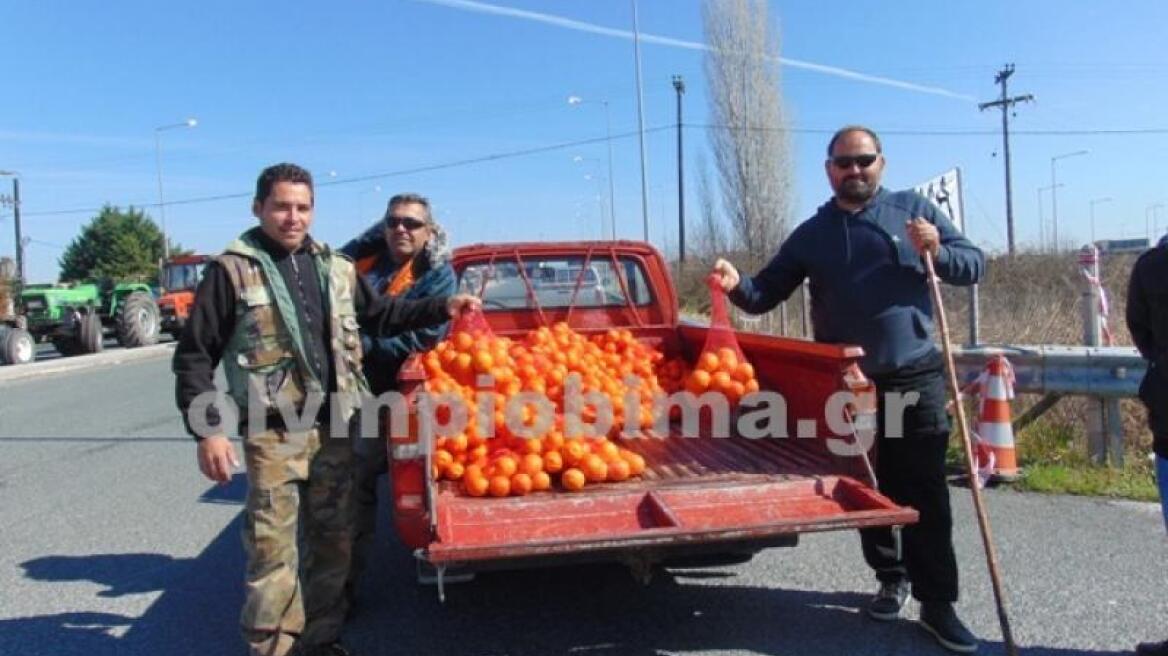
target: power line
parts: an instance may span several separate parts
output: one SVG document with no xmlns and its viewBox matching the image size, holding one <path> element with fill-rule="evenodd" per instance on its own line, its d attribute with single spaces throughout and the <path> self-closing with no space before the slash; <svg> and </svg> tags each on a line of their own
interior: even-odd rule
<svg viewBox="0 0 1168 656">
<path fill-rule="evenodd" d="M 606 142 L 611 137 L 603 136 L 592 138 L 488 155 L 418 167 L 319 182 L 315 184 L 316 188 L 321 188 L 352 184 L 460 167 L 539 154 Z M 251 198 L 254 193 L 249 191 L 167 201 L 167 206 L 200 204 L 234 199 Z M 99 212 L 101 208 L 75 208 L 77 209 L 26 212 L 26 216 L 53 216 Z M 646 134 L 675 128 L 674 124 L 645 129 Z M 637 131 L 612 135 L 611 139 L 621 139 L 638 135 Z M 130 205 L 133 207 L 159 207 L 157 201 Z"/>
</svg>

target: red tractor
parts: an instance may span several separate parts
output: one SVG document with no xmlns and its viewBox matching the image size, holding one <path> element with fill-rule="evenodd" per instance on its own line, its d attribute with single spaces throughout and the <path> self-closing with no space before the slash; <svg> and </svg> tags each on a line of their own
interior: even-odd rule
<svg viewBox="0 0 1168 656">
<path fill-rule="evenodd" d="M 164 264 L 163 273 L 163 293 L 158 302 L 162 322 L 161 329 L 177 340 L 183 329 L 194 301 L 195 291 L 202 278 L 204 267 L 212 258 L 207 255 L 186 255 L 173 258 Z"/>
</svg>

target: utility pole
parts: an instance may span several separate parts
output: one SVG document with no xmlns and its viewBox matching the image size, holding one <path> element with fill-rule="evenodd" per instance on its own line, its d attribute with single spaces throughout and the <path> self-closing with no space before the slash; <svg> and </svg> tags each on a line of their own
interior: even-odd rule
<svg viewBox="0 0 1168 656">
<path fill-rule="evenodd" d="M 0 176 L 11 176 L 13 181 L 13 192 L 11 198 L 0 196 L 0 204 L 11 204 L 13 208 L 13 213 L 15 233 L 15 264 L 17 281 L 22 285 L 25 279 L 23 249 L 24 245 L 21 226 L 21 208 L 19 178 L 19 174 L 15 171 L 0 170 Z"/>
<path fill-rule="evenodd" d="M 641 187 L 643 223 L 643 238 L 645 242 L 650 242 L 649 229 L 649 221 L 646 154 L 644 114 L 643 109 L 643 89 L 641 79 L 641 64 L 638 17 L 636 0 L 631 0 L 633 21 L 637 98 L 638 129 L 640 149 Z"/>
<path fill-rule="evenodd" d="M 995 83 L 1001 86 L 1001 93 L 999 99 L 994 101 L 979 103 L 979 110 L 983 111 L 990 108 L 1000 107 L 1002 115 L 1003 148 L 1005 167 L 1006 210 L 1008 243 L 1008 251 L 1011 256 L 1015 254 L 1015 238 L 1012 203 L 1011 162 L 1009 144 L 1009 121 L 1010 108 L 1019 102 L 1030 102 L 1035 99 L 1031 94 L 1009 97 L 1007 91 L 1007 81 L 1016 69 L 1013 64 L 1007 64 L 996 74 Z"/>
<path fill-rule="evenodd" d="M 682 121 L 682 97 L 685 91 L 685 84 L 681 75 L 674 75 L 671 81 L 676 92 L 677 106 L 677 159 L 678 171 L 677 175 L 678 199 L 679 266 L 684 265 L 686 257 L 685 226 L 684 197 L 683 138 Z"/>
</svg>

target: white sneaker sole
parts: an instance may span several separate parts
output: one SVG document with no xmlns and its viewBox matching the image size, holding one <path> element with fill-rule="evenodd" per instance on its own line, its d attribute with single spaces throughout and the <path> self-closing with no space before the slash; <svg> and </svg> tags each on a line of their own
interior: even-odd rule
<svg viewBox="0 0 1168 656">
<path fill-rule="evenodd" d="M 977 644 L 972 645 L 955 643 L 945 638 L 936 630 L 924 621 L 918 620 L 918 624 L 935 638 L 944 648 L 957 653 L 975 653 L 977 650 Z"/>
<path fill-rule="evenodd" d="M 870 608 L 866 610 L 867 615 L 873 619 L 885 622 L 897 620 L 901 616 L 901 611 L 899 610 L 894 613 L 883 613 L 875 611 Z"/>
</svg>

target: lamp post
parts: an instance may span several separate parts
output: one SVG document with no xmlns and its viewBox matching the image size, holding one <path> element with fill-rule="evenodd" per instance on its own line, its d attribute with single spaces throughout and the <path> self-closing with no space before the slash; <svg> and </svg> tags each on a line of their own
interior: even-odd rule
<svg viewBox="0 0 1168 656">
<path fill-rule="evenodd" d="M 642 200 L 643 228 L 643 238 L 645 242 L 650 242 L 649 226 L 647 156 L 646 156 L 643 88 L 641 77 L 641 64 L 637 0 L 631 0 L 634 38 L 635 71 L 636 75 L 638 127 L 640 150 L 641 190 Z"/>
<path fill-rule="evenodd" d="M 1090 233 L 1092 246 L 1096 243 L 1095 227 L 1095 216 L 1094 211 L 1096 205 L 1106 203 L 1114 200 L 1110 197 L 1103 197 L 1099 198 L 1089 200 L 1090 216 Z"/>
<path fill-rule="evenodd" d="M 161 132 L 179 128 L 195 128 L 198 123 L 197 119 L 192 117 L 180 123 L 168 124 L 154 128 L 156 157 L 156 166 L 159 200 L 160 227 L 163 243 L 163 261 L 169 260 L 169 242 L 166 225 L 165 209 L 161 157 Z"/>
<path fill-rule="evenodd" d="M 615 241 L 616 235 L 614 179 L 613 174 L 613 161 L 612 138 L 609 104 L 607 99 L 588 101 L 579 96 L 571 95 L 566 101 L 573 106 L 591 102 L 603 105 L 606 123 L 606 137 L 608 160 L 609 204 L 609 212 L 611 223 L 611 238 Z"/>
<path fill-rule="evenodd" d="M 1039 217 L 1040 239 L 1043 243 L 1043 249 L 1045 252 L 1045 240 L 1046 232 L 1044 215 L 1043 210 L 1043 192 L 1048 191 L 1052 189 L 1051 185 L 1045 185 L 1037 189 L 1038 201 Z M 1065 186 L 1060 182 L 1057 186 L 1058 187 Z"/>
<path fill-rule="evenodd" d="M 604 239 L 605 231 L 605 208 L 603 202 L 603 197 L 599 189 L 602 176 L 592 173 L 585 173 L 585 180 L 597 182 L 598 191 L 597 198 L 602 200 L 599 207 L 601 221 L 600 226 L 599 239 Z M 579 155 L 575 155 L 571 160 L 575 163 L 581 164 L 585 162 L 592 162 L 599 166 L 601 163 L 599 159 Z M 615 225 L 613 225 L 613 239 L 615 239 Z M 611 198 L 610 200 L 610 211 L 611 209 Z"/>
<path fill-rule="evenodd" d="M 686 254 L 684 208 L 684 183 L 682 117 L 682 97 L 685 91 L 685 85 L 682 76 L 675 74 L 672 78 L 672 84 L 676 94 L 677 116 L 677 153 L 678 177 L 677 181 L 678 193 L 678 223 L 679 245 L 679 268 L 684 265 Z"/>
<path fill-rule="evenodd" d="M 22 285 L 24 281 L 24 264 L 23 252 L 24 244 L 21 231 L 21 207 L 19 181 L 19 172 L 0 169 L 0 176 L 11 176 L 13 181 L 13 191 L 11 200 L 0 196 L 0 200 L 6 201 L 2 204 L 10 202 L 13 208 L 13 212 L 15 235 L 15 261 L 17 282 Z"/>
<path fill-rule="evenodd" d="M 1057 196 L 1056 169 L 1056 164 L 1058 160 L 1076 156 L 1086 155 L 1090 152 L 1087 150 L 1080 150 L 1051 157 L 1051 184 L 1052 206 L 1052 226 L 1054 251 L 1057 252 L 1059 247 L 1058 240 Z"/>
</svg>

